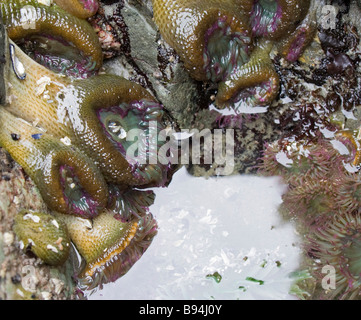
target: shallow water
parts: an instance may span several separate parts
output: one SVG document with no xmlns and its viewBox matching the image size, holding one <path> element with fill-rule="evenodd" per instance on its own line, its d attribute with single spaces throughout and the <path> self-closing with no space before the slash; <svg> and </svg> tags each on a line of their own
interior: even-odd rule
<svg viewBox="0 0 361 320">
<path fill-rule="evenodd" d="M 219 178 L 197 178 L 189 175 L 183 167 L 174 176 L 169 188 L 155 189 L 156 197 L 155 203 L 150 209 L 158 222 L 159 230 L 151 245 L 142 257 L 125 276 L 99 290 L 88 297 L 90 299 L 294 299 L 288 293 L 291 281 L 287 274 L 297 269 L 300 257 L 300 250 L 297 245 L 298 239 L 292 224 L 283 222 L 277 210 L 285 187 L 277 177 L 268 178 L 243 175 Z M 223 277 L 219 283 L 206 275 L 218 273 Z M 246 280 L 250 277 L 264 282 Z"/>
</svg>

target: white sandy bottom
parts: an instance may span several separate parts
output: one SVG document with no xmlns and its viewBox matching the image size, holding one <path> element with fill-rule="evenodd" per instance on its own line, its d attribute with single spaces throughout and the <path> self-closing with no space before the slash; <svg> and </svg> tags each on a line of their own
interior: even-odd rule
<svg viewBox="0 0 361 320">
<path fill-rule="evenodd" d="M 105 285 L 103 289 L 91 295 L 89 299 L 258 299 L 294 299 L 288 293 L 291 281 L 288 274 L 297 269 L 300 256 L 297 237 L 291 224 L 282 222 L 277 210 L 284 187 L 277 178 L 264 178 L 252 176 L 239 176 L 207 179 L 191 177 L 183 168 L 173 176 L 173 180 L 168 188 L 156 189 L 156 200 L 150 210 L 158 222 L 159 230 L 151 245 L 144 255 L 125 276 L 110 284 Z M 219 283 L 206 276 L 217 272 L 223 277 Z"/>
</svg>

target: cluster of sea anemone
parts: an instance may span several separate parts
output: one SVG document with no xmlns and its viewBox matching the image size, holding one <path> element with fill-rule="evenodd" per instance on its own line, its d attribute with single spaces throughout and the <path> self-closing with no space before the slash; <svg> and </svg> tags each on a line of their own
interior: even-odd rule
<svg viewBox="0 0 361 320">
<path fill-rule="evenodd" d="M 0 144 L 22 167 L 38 188 L 51 213 L 34 212 L 26 209 L 20 212 L 15 219 L 14 229 L 24 250 L 31 250 L 46 263 L 57 266 L 67 260 L 72 242 L 84 260 L 77 276 L 81 289 L 93 289 L 125 274 L 147 249 L 157 232 L 157 224 L 149 210 L 154 198 L 153 192 L 141 189 L 168 185 L 172 171 L 171 164 L 157 161 L 158 150 L 163 146 L 157 139 L 159 131 L 165 128 L 163 107 L 151 93 L 140 85 L 118 76 L 99 74 L 104 59 L 97 35 L 86 20 L 98 10 L 98 3 L 94 0 L 51 1 L 21 0 L 1 0 L 0 8 L 9 39 L 7 78 L 7 102 L 0 107 Z M 216 92 L 216 107 L 232 106 L 237 110 L 239 104 L 270 105 L 279 93 L 280 79 L 269 53 L 276 47 L 280 56 L 290 62 L 296 61 L 313 38 L 316 30 L 313 16 L 310 12 L 310 1 L 284 0 L 152 0 L 154 20 L 163 38 L 177 53 L 185 68 L 194 79 L 204 83 Z M 320 137 L 311 141 L 281 140 L 266 147 L 261 174 L 282 176 L 289 189 L 283 196 L 282 212 L 287 218 L 295 220 L 308 233 L 305 250 L 314 263 L 309 267 L 313 277 L 321 284 L 322 266 L 329 265 L 337 270 L 336 288 L 320 296 L 334 298 L 354 298 L 360 295 L 360 225 L 361 179 L 358 170 L 360 163 L 360 148 L 355 134 L 340 130 L 332 139 Z M 341 145 L 348 152 L 340 152 Z"/>
<path fill-rule="evenodd" d="M 315 30 L 314 20 L 308 13 L 310 1 L 255 0 L 205 1 L 199 1 L 191 0 L 185 1 L 153 0 L 154 19 L 164 39 L 173 47 L 184 63 L 185 67 L 196 80 L 207 82 L 215 86 L 217 93 L 215 102 L 218 107 L 231 106 L 237 110 L 239 103 L 245 102 L 251 105 L 269 105 L 279 93 L 279 77 L 274 67 L 269 54 L 273 46 L 277 46 L 280 53 L 285 59 L 292 62 L 298 59 L 300 55 L 313 38 Z"/>
<path fill-rule="evenodd" d="M 326 139 L 321 133 L 318 138 L 312 141 L 297 141 L 289 138 L 275 142 L 267 147 L 264 155 L 262 164 L 259 172 L 264 175 L 280 175 L 288 187 L 282 198 L 283 202 L 280 206 L 280 212 L 286 218 L 294 222 L 304 239 L 303 245 L 307 272 L 313 277 L 316 290 L 309 295 L 322 299 L 359 299 L 361 294 L 360 277 L 361 273 L 359 248 L 361 232 L 361 182 L 359 167 L 360 163 L 358 142 L 355 134 L 350 131 L 338 130 L 331 139 Z M 333 268 L 335 280 L 332 287 L 323 285 L 323 280 L 326 276 L 325 267 Z"/>
</svg>

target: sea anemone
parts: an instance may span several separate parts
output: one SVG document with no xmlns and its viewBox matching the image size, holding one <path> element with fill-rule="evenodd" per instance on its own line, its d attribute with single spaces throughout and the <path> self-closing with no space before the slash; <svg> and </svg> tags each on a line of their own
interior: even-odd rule
<svg viewBox="0 0 361 320">
<path fill-rule="evenodd" d="M 86 77 L 92 75 L 101 67 L 103 58 L 100 44 L 97 35 L 88 22 L 72 15 L 54 5 L 48 6 L 34 0 L 6 0 L 0 2 L 0 9 L 9 38 L 22 46 L 22 48 L 38 62 L 57 72 L 61 72 L 67 75 L 79 77 Z"/>
<path fill-rule="evenodd" d="M 262 159 L 261 157 L 261 162 L 258 166 L 258 173 L 263 176 L 280 176 L 284 177 L 287 172 L 287 168 L 291 165 L 292 161 L 287 153 L 288 152 L 283 151 L 280 146 L 278 141 L 268 144 L 266 144 L 264 149 Z"/>
<path fill-rule="evenodd" d="M 85 260 L 85 264 L 77 276 L 79 288 L 83 290 L 91 290 L 101 286 L 106 283 L 114 281 L 128 272 L 131 267 L 138 261 L 149 246 L 157 232 L 157 224 L 152 215 L 148 213 L 138 218 L 133 217 L 131 221 L 127 222 L 123 222 L 115 218 L 110 211 L 105 211 L 96 218 L 91 220 L 67 216 L 63 218 L 68 228 L 71 239 L 78 251 Z"/>
<path fill-rule="evenodd" d="M 250 52 L 252 47 L 251 44 L 251 39 L 245 31 L 237 30 L 232 31 L 230 26 L 227 23 L 225 17 L 221 17 L 206 31 L 203 57 L 204 61 L 204 69 L 206 73 L 206 78 L 214 83 L 225 80 L 226 78 L 230 76 L 234 69 L 241 66 L 249 61 Z"/>
<path fill-rule="evenodd" d="M 151 191 L 129 190 L 121 191 L 113 186 L 111 193 L 113 198 L 117 198 L 110 204 L 111 210 L 105 210 L 93 219 L 86 219 L 68 215 L 55 215 L 66 225 L 69 235 L 77 250 L 83 259 L 80 269 L 77 273 L 76 277 L 78 281 L 79 288 L 83 290 L 91 290 L 101 286 L 106 283 L 114 281 L 125 274 L 138 261 L 149 246 L 157 233 L 157 223 L 153 216 L 149 211 L 149 206 L 154 202 L 154 193 Z"/>
<path fill-rule="evenodd" d="M 316 180 L 310 179 L 297 186 L 289 187 L 286 193 L 282 195 L 283 204 L 281 204 L 280 211 L 286 216 L 290 218 L 295 218 L 297 221 L 309 226 L 322 216 L 333 216 L 333 211 L 337 207 L 334 201 L 337 193 L 337 186 L 333 185 L 332 181 L 324 180 Z"/>
<path fill-rule="evenodd" d="M 0 121 L 2 124 L 0 128 L 0 144 L 12 155 L 13 159 L 19 163 L 37 186 L 43 198 L 51 210 L 57 211 L 66 214 L 70 213 L 85 217 L 93 217 L 97 215 L 100 210 L 104 209 L 107 204 L 108 198 L 108 187 L 102 175 L 92 161 L 74 146 L 70 146 L 65 144 L 58 139 L 35 127 L 19 118 L 15 117 L 4 108 L 0 106 Z"/>
<path fill-rule="evenodd" d="M 339 185 L 335 199 L 335 202 L 339 205 L 342 210 L 351 212 L 357 210 L 361 207 L 361 180 L 360 173 L 352 173 L 346 174 Z"/>
</svg>

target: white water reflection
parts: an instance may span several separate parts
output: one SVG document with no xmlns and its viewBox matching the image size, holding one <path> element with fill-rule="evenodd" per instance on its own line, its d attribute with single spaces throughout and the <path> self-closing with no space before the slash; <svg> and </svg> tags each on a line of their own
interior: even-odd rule
<svg viewBox="0 0 361 320">
<path fill-rule="evenodd" d="M 263 178 L 251 176 L 239 176 L 207 179 L 190 176 L 183 167 L 174 177 L 169 187 L 156 190 L 156 201 L 150 210 L 158 221 L 159 231 L 148 250 L 126 275 L 114 283 L 105 285 L 103 289 L 91 295 L 88 299 L 293 299 L 288 293 L 291 281 L 288 277 L 289 273 L 297 269 L 300 252 L 296 244 L 298 240 L 291 224 L 282 222 L 277 210 L 284 187 L 277 178 Z M 222 276 L 222 280 L 218 283 L 207 275 L 217 272 Z M 261 284 L 250 279 L 265 281 Z"/>
</svg>

